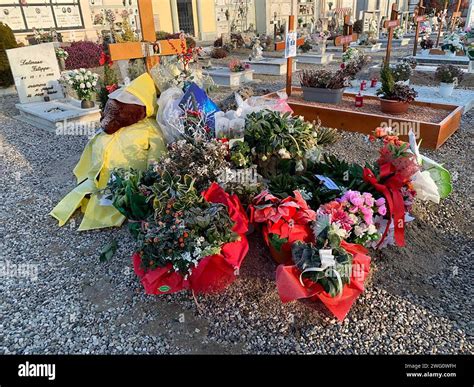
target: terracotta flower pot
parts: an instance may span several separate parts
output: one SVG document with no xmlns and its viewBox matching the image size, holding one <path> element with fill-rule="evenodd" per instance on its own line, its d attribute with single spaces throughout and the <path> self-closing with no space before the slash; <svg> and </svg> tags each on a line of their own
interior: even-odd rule
<svg viewBox="0 0 474 387">
<path fill-rule="evenodd" d="M 402 114 L 407 112 L 410 103 L 401 101 L 396 100 L 392 100 L 381 98 L 379 98 L 381 106 L 381 111 L 385 113 L 392 114 Z"/>
</svg>

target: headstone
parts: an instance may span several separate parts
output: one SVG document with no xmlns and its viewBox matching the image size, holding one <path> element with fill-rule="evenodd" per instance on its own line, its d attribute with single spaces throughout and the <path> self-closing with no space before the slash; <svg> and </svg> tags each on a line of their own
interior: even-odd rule
<svg viewBox="0 0 474 387">
<path fill-rule="evenodd" d="M 64 98 L 63 90 L 59 82 L 60 75 L 59 66 L 57 61 L 53 43 L 45 43 L 43 44 L 17 48 L 6 50 L 8 58 L 20 101 L 21 103 L 42 102 L 46 94 L 50 100 L 60 99 Z"/>
</svg>

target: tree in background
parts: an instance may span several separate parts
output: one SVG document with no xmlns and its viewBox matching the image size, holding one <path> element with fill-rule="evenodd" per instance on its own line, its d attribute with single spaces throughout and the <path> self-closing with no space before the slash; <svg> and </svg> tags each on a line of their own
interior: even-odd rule
<svg viewBox="0 0 474 387">
<path fill-rule="evenodd" d="M 14 34 L 10 27 L 6 24 L 0 22 L 0 87 L 7 87 L 13 85 L 13 76 L 11 72 L 10 66 L 6 52 L 7 49 L 15 48 L 18 47 Z"/>
</svg>

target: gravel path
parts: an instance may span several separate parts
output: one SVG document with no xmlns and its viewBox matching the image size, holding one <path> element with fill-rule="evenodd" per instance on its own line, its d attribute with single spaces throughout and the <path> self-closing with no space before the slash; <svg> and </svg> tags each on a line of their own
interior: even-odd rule
<svg viewBox="0 0 474 387">
<path fill-rule="evenodd" d="M 407 227 L 408 248 L 391 248 L 371 254 L 374 259 L 373 271 L 365 293 L 359 298 L 346 319 L 341 323 L 336 322 L 320 304 L 308 305 L 301 303 L 281 304 L 273 280 L 275 267 L 257 235 L 251 235 L 251 250 L 243 265 L 240 278 L 223 294 L 199 297 L 200 314 L 189 294 L 183 293 L 158 297 L 144 295 L 132 269 L 130 257 L 134 243 L 125 228 L 81 233 L 76 231 L 80 218 L 62 228 L 47 213 L 74 185 L 72 170 L 80 155 L 87 139 L 79 136 L 57 136 L 34 128 L 13 119 L 15 97 L 3 97 L 0 110 L 0 236 L 1 259 L 0 353 L 302 353 L 474 353 L 473 294 L 472 239 L 473 119 L 472 112 L 464 115 L 461 128 L 439 151 L 426 153 L 447 165 L 456 178 L 453 194 L 439 206 L 423 203 L 417 205 L 413 211 L 417 219 Z M 362 135 L 354 133 L 342 133 L 342 139 L 330 150 L 350 160 L 362 161 L 376 156 L 376 149 L 366 144 Z M 114 237 L 119 243 L 119 250 L 110 262 L 100 263 L 97 256 L 99 249 Z M 257 89 L 276 89 L 284 85 L 264 77 Z M 20 264 L 28 265 L 30 276 L 26 278 L 11 270 Z M 220 101 L 230 92 L 223 89 L 213 95 Z"/>
</svg>

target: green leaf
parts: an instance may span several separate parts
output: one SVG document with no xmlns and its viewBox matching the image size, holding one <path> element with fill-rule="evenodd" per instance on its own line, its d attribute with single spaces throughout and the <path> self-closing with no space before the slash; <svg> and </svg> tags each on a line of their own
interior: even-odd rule
<svg viewBox="0 0 474 387">
<path fill-rule="evenodd" d="M 289 241 L 288 240 L 287 238 L 281 238 L 276 234 L 270 234 L 270 242 L 273 247 L 278 251 L 281 251 L 282 246 Z"/>
<path fill-rule="evenodd" d="M 113 239 L 102 248 L 99 258 L 100 262 L 104 262 L 111 259 L 115 253 L 117 249 L 118 245 L 115 239 Z"/>
</svg>

